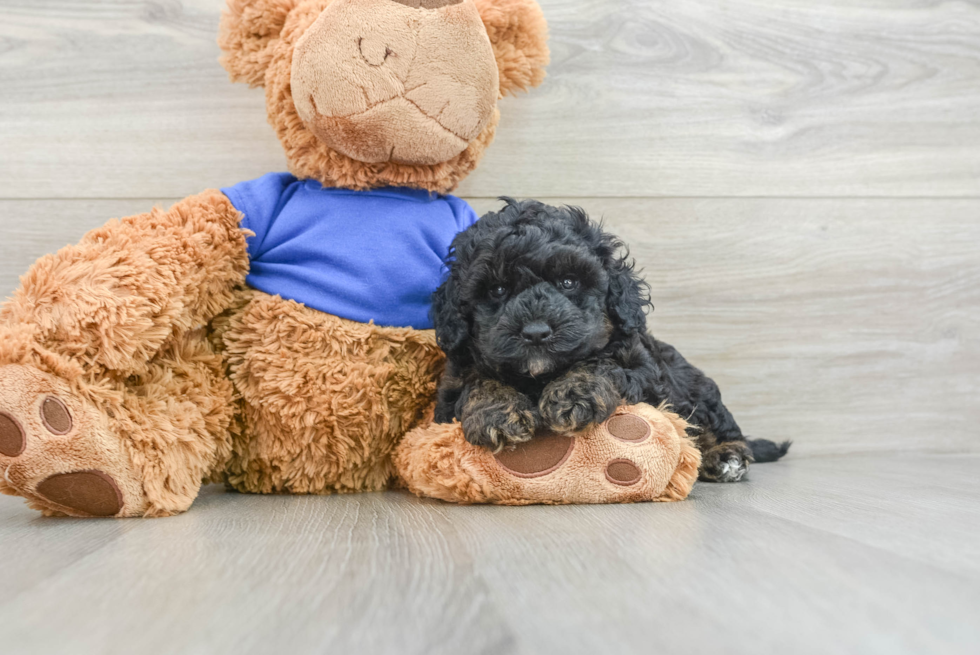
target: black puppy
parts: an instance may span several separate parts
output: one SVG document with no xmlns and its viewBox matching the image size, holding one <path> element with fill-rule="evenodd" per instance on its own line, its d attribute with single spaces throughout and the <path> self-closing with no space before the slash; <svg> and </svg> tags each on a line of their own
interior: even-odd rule
<svg viewBox="0 0 980 655">
<path fill-rule="evenodd" d="M 435 419 L 443 423 L 459 419 L 470 442 L 496 449 L 531 439 L 538 430 L 569 432 L 606 420 L 621 403 L 666 403 L 696 426 L 690 430 L 703 454 L 701 480 L 732 482 L 743 478 L 749 461 L 774 461 L 786 453 L 790 443 L 777 444 L 763 439 L 747 441 L 722 400 L 717 384 L 685 360 L 676 349 L 653 338 L 646 329 L 647 285 L 637 277 L 622 243 L 589 219 L 580 208 L 556 208 L 534 201 L 516 202 L 505 198 L 507 205 L 498 213 L 490 213 L 455 238 L 449 260 L 450 276 L 434 295 L 433 315 L 438 343 L 448 356 L 447 370 L 441 382 Z"/>
</svg>

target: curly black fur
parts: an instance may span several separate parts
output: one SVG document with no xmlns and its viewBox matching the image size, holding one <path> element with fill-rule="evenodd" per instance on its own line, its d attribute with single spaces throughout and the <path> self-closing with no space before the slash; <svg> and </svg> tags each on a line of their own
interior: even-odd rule
<svg viewBox="0 0 980 655">
<path fill-rule="evenodd" d="M 536 201 L 517 202 L 508 198 L 502 211 L 487 214 L 453 241 L 449 276 L 433 297 L 433 315 L 438 343 L 448 356 L 447 371 L 440 385 L 436 421 L 459 419 L 470 442 L 497 449 L 532 438 L 538 430 L 575 431 L 608 418 L 620 403 L 666 403 L 697 427 L 691 430 L 703 453 L 702 480 L 735 481 L 743 477 L 749 461 L 773 461 L 785 454 L 789 444 L 758 440 L 748 442 L 722 401 L 718 385 L 689 363 L 672 346 L 656 340 L 647 332 L 645 311 L 650 305 L 647 285 L 638 277 L 622 243 L 576 207 L 555 208 Z"/>
</svg>

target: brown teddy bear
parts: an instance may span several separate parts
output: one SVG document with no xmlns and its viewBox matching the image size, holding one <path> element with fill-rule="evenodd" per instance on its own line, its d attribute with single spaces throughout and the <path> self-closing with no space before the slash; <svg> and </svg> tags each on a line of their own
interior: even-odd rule
<svg viewBox="0 0 980 655">
<path fill-rule="evenodd" d="M 205 481 L 223 481 L 244 492 L 325 493 L 384 489 L 394 477 L 393 450 L 401 437 L 423 420 L 444 362 L 428 323 L 427 308 L 452 237 L 477 219 L 467 204 L 446 194 L 474 169 L 495 133 L 498 97 L 541 83 L 547 61 L 546 24 L 535 0 L 229 0 L 218 38 L 231 79 L 265 87 L 268 116 L 286 151 L 290 172 L 188 197 L 169 208 L 110 222 L 73 245 L 35 262 L 0 316 L 0 492 L 22 496 L 47 515 L 163 517 L 187 510 Z"/>
</svg>

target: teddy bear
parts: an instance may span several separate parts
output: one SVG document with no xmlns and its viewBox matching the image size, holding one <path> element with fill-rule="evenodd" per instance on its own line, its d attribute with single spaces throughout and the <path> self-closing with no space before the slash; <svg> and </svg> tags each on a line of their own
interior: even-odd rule
<svg viewBox="0 0 980 655">
<path fill-rule="evenodd" d="M 477 166 L 497 127 L 499 98 L 541 84 L 548 59 L 546 22 L 535 0 L 229 0 L 220 27 L 221 61 L 233 80 L 265 88 L 268 117 L 285 150 L 290 171 L 188 197 L 167 208 L 110 222 L 71 245 L 34 263 L 0 313 L 0 492 L 21 497 L 43 514 L 88 517 L 164 517 L 188 510 L 205 482 L 222 482 L 241 492 L 315 494 L 382 490 L 395 477 L 394 449 L 405 434 L 425 421 L 444 362 L 428 318 L 429 297 L 438 285 L 452 237 L 477 219 L 466 203 L 448 194 Z"/>
</svg>

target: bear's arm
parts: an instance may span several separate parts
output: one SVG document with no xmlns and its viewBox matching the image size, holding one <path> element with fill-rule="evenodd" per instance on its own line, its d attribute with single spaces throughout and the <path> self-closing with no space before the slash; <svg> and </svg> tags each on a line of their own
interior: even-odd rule
<svg viewBox="0 0 980 655">
<path fill-rule="evenodd" d="M 44 350 L 54 357 L 78 361 L 127 375 L 140 373 L 163 344 L 177 331 L 189 331 L 205 325 L 233 302 L 235 289 L 243 284 L 249 265 L 245 234 L 240 226 L 242 216 L 225 194 L 215 188 L 179 201 L 167 210 L 156 208 L 148 213 L 113 220 L 85 235 L 78 244 L 70 245 L 35 262 L 21 280 L 21 285 L 0 313 L 0 323 L 6 326 L 0 335 L 8 351 L 19 347 Z"/>
</svg>

